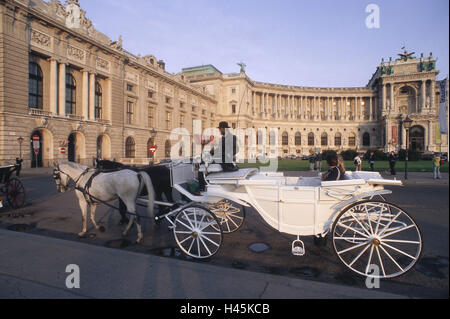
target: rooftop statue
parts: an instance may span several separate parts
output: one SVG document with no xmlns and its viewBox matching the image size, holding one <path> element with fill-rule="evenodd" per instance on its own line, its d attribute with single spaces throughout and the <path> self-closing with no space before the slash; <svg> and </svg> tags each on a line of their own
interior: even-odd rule
<svg viewBox="0 0 450 319">
<path fill-rule="evenodd" d="M 399 57 L 400 55 L 400 59 L 404 61 L 406 61 L 411 58 L 415 58 L 412 56 L 416 53 L 415 52 L 409 53 L 404 46 L 403 48 L 402 46 L 402 50 L 404 50 L 404 53 L 402 54 L 398 54 Z"/>
<path fill-rule="evenodd" d="M 240 68 L 240 73 L 244 73 L 246 72 L 245 69 L 247 65 L 245 63 L 242 62 L 237 64 L 239 67 L 240 65 L 241 70 Z"/>
</svg>

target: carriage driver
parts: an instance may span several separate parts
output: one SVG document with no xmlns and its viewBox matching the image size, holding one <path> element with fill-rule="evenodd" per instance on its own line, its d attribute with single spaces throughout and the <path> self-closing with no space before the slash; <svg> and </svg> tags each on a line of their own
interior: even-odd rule
<svg viewBox="0 0 450 319">
<path fill-rule="evenodd" d="M 237 141 L 237 137 L 230 132 L 230 128 L 227 122 L 221 122 L 218 127 L 220 131 L 222 137 L 217 148 L 211 150 L 211 154 L 213 157 L 214 162 L 221 165 L 224 172 L 231 172 L 239 170 L 236 164 L 236 155 L 239 151 L 239 149 Z"/>
</svg>

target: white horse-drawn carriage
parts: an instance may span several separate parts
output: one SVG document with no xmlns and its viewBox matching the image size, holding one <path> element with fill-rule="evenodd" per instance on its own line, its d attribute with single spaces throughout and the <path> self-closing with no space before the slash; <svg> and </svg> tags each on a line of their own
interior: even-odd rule
<svg viewBox="0 0 450 319">
<path fill-rule="evenodd" d="M 171 185 L 189 201 L 157 218 L 165 218 L 171 225 L 177 245 L 185 254 L 198 259 L 210 258 L 218 252 L 222 244 L 223 234 L 234 232 L 241 227 L 245 217 L 245 209 L 238 209 L 231 202 L 247 207 L 253 207 L 270 226 L 280 232 L 296 236 L 292 246 L 292 253 L 297 256 L 305 255 L 305 247 L 300 236 L 314 236 L 321 239 L 330 234 L 335 252 L 344 265 L 360 275 L 383 278 L 392 278 L 404 274 L 416 264 L 422 252 L 422 238 L 420 230 L 414 221 L 404 210 L 386 201 L 384 195 L 393 193 L 384 186 L 402 186 L 401 181 L 383 179 L 379 173 L 359 172 L 347 173 L 344 181 L 322 182 L 320 177 L 310 178 L 284 177 L 282 173 L 262 173 L 257 169 L 241 169 L 235 172 L 220 172 L 220 167 L 206 176 L 207 185 L 206 190 L 199 195 L 191 194 L 186 185 L 194 179 L 193 164 L 181 164 L 171 166 Z M 160 205 L 172 205 L 167 203 L 155 202 Z"/>
</svg>

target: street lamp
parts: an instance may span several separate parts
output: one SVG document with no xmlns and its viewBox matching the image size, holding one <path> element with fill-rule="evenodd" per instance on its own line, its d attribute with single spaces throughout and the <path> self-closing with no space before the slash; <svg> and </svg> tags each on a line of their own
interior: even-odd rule
<svg viewBox="0 0 450 319">
<path fill-rule="evenodd" d="M 24 141 L 24 138 L 22 137 L 20 137 L 17 139 L 19 144 L 20 150 L 20 158 L 18 159 L 22 159 L 22 145 Z"/>
<path fill-rule="evenodd" d="M 405 117 L 407 118 L 403 121 L 403 125 L 406 131 L 406 151 L 405 170 L 405 180 L 409 179 L 408 178 L 408 169 L 409 151 L 409 131 L 412 125 L 412 121 L 413 122 L 409 117 Z"/>
</svg>

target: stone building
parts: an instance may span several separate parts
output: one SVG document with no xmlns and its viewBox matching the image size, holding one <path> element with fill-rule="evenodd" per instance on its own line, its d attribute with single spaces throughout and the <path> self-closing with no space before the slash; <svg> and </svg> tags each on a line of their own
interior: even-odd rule
<svg viewBox="0 0 450 319">
<path fill-rule="evenodd" d="M 113 42 L 108 37 L 94 29 L 92 22 L 86 18 L 86 12 L 80 8 L 78 1 L 70 0 L 63 4 L 55 0 L 47 2 L 39 0 L 1 0 L 0 5 L 0 165 L 13 163 L 16 157 L 25 158 L 25 166 L 49 166 L 56 160 L 68 160 L 91 164 L 93 157 L 118 160 L 129 163 L 146 164 L 150 161 L 169 157 L 171 148 L 170 133 L 175 127 L 184 127 L 192 132 L 192 120 L 197 119 L 206 127 L 214 125 L 217 101 L 199 88 L 192 86 L 180 76 L 165 72 L 165 63 L 151 55 L 142 57 L 133 55 L 122 48 L 122 39 Z M 38 140 L 38 152 L 34 155 L 33 136 Z M 153 145 L 159 146 L 153 155 L 148 148 Z"/>
<path fill-rule="evenodd" d="M 248 77 L 242 64 L 240 73 L 224 74 L 211 65 L 184 69 L 180 74 L 171 74 L 165 71 L 165 63 L 152 55 L 137 56 L 123 49 L 121 36 L 116 42 L 96 30 L 77 0 L 66 0 L 64 4 L 57 0 L 0 0 L 0 165 L 12 164 L 18 156 L 25 160 L 25 166 L 48 166 L 58 160 L 68 160 L 91 164 L 94 157 L 113 159 L 127 163 L 142 164 L 168 158 L 174 141 L 169 138 L 173 128 L 185 128 L 193 142 L 193 121 L 198 120 L 203 128 L 216 127 L 219 121 L 229 121 L 235 128 L 278 129 L 279 156 L 308 155 L 311 150 L 380 149 L 388 151 L 407 147 L 402 120 L 408 115 L 414 122 L 411 131 L 410 147 L 423 152 L 448 151 L 448 137 L 438 135 L 439 84 L 436 80 L 436 59 L 431 56 L 416 58 L 408 54 L 395 61 L 382 62 L 366 87 L 354 88 L 321 88 L 288 86 L 257 82 Z M 155 155 L 148 150 L 153 145 L 158 146 Z"/>
<path fill-rule="evenodd" d="M 240 73 L 224 74 L 212 65 L 208 65 L 183 69 L 182 73 L 193 84 L 205 87 L 208 92 L 216 97 L 221 118 L 230 122 L 233 127 L 258 129 L 265 128 L 268 135 L 271 128 L 278 130 L 279 157 L 307 155 L 318 149 L 343 151 L 349 149 L 365 150 L 378 149 L 388 152 L 406 149 L 406 131 L 401 122 L 408 116 L 413 122 L 410 132 L 409 147 L 420 152 L 448 151 L 448 137 L 440 135 L 438 116 L 440 100 L 439 82 L 437 80 L 436 60 L 433 56 L 416 58 L 406 52 L 398 60 L 386 62 L 382 61 L 366 87 L 340 88 L 299 87 L 257 82 L 249 78 L 242 69 Z M 266 141 L 270 141 L 270 136 L 266 136 Z"/>
</svg>

